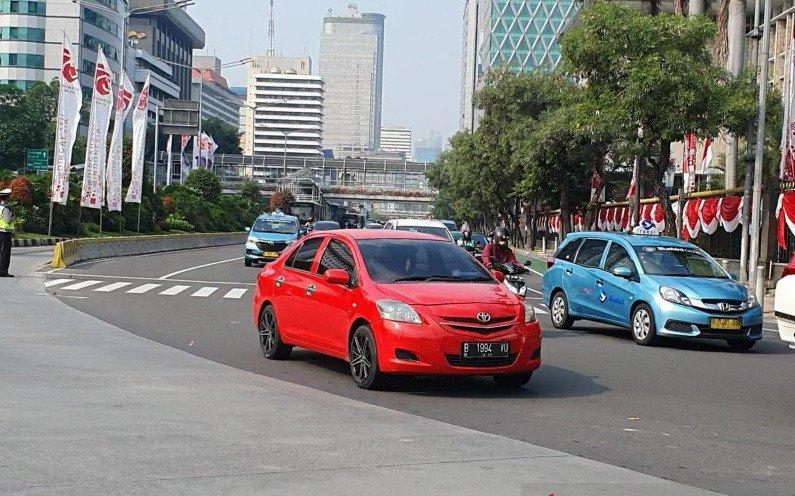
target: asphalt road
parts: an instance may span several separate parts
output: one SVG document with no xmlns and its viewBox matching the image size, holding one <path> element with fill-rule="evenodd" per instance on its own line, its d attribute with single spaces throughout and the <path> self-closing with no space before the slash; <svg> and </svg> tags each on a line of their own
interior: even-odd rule
<svg viewBox="0 0 795 496">
<path fill-rule="evenodd" d="M 638 347 L 622 329 L 585 323 L 568 332 L 554 330 L 546 314 L 538 316 L 544 330 L 543 364 L 525 389 L 508 393 L 495 390 L 490 380 L 483 378 L 400 378 L 387 391 L 367 392 L 355 387 L 343 362 L 298 349 L 288 362 L 267 362 L 261 357 L 249 307 L 256 269 L 243 267 L 240 247 L 225 247 L 94 262 L 46 275 L 48 290 L 71 306 L 138 335 L 231 366 L 354 399 L 532 443 L 691 485 L 729 494 L 795 495 L 795 352 L 778 341 L 777 335 L 769 331 L 751 354 L 730 353 L 723 342 L 667 342 L 658 347 Z M 531 277 L 531 287 L 539 289 L 539 277 Z"/>
</svg>

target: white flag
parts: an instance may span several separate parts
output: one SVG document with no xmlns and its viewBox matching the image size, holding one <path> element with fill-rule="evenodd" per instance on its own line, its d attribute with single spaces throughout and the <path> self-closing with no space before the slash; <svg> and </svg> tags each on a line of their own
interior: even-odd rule
<svg viewBox="0 0 795 496">
<path fill-rule="evenodd" d="M 148 76 L 136 101 L 135 108 L 133 112 L 133 132 L 132 165 L 131 181 L 127 193 L 125 200 L 126 203 L 141 203 L 141 199 L 144 168 L 144 160 L 148 119 L 148 104 L 150 88 L 150 76 Z"/>
<path fill-rule="evenodd" d="M 795 30 L 790 35 L 790 42 L 786 53 L 785 76 L 783 90 L 784 116 L 782 132 L 780 170 L 780 179 L 787 181 L 795 180 Z"/>
<path fill-rule="evenodd" d="M 193 136 L 193 154 L 192 169 L 198 168 L 200 161 L 201 156 L 200 149 L 200 140 L 199 136 Z"/>
<path fill-rule="evenodd" d="M 703 174 L 707 174 L 712 164 L 713 158 L 713 141 L 711 137 L 706 137 L 704 141 L 703 148 L 702 158 L 700 164 L 700 168 L 699 173 Z"/>
<path fill-rule="evenodd" d="M 69 185 L 69 177 L 73 148 L 77 133 L 82 105 L 82 91 L 75 63 L 76 55 L 69 40 L 64 33 L 64 40 L 62 48 L 62 56 L 58 106 L 51 192 L 51 201 L 63 204 L 67 204 Z"/>
<path fill-rule="evenodd" d="M 214 165 L 214 156 L 216 151 L 219 147 L 219 145 L 215 143 L 214 139 L 210 136 L 202 132 L 201 151 L 202 157 L 205 161 L 205 167 L 208 169 L 212 169 Z"/>
<path fill-rule="evenodd" d="M 124 71 L 122 77 L 122 84 L 118 89 L 115 107 L 115 120 L 108 159 L 106 178 L 107 192 L 107 205 L 109 211 L 122 211 L 122 174 L 123 152 L 123 137 L 124 123 L 132 105 L 134 87 Z"/>
<path fill-rule="evenodd" d="M 86 155 L 81 198 L 81 206 L 90 208 L 99 209 L 104 205 L 104 197 L 105 171 L 107 163 L 107 138 L 114 99 L 112 89 L 112 83 L 113 75 L 101 46 L 99 46 L 95 69 L 92 100 L 87 135 Z"/>
<path fill-rule="evenodd" d="M 173 135 L 169 135 L 166 148 L 166 159 L 167 163 L 166 178 L 166 186 L 170 185 L 171 183 L 173 173 L 172 168 L 172 161 L 171 159 L 172 155 L 173 139 Z"/>
</svg>

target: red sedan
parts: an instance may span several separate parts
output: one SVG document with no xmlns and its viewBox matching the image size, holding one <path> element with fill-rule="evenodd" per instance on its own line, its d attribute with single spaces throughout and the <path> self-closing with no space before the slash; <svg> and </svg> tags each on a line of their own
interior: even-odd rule
<svg viewBox="0 0 795 496">
<path fill-rule="evenodd" d="M 348 361 L 356 386 L 368 389 L 380 387 L 389 374 L 472 375 L 491 375 L 499 387 L 516 388 L 525 385 L 540 365 L 541 332 L 532 307 L 513 294 L 473 258 L 454 244 L 433 236 L 403 231 L 365 230 L 340 230 L 312 234 L 291 247 L 259 273 L 252 305 L 252 317 L 258 329 L 262 352 L 268 359 L 287 359 L 295 345 Z"/>
</svg>

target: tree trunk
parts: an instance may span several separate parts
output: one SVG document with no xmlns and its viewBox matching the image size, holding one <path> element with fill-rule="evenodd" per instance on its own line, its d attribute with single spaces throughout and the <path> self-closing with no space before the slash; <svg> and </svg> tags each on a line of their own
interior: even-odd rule
<svg viewBox="0 0 795 496">
<path fill-rule="evenodd" d="M 670 162 L 671 142 L 663 139 L 660 144 L 660 159 L 654 165 L 654 181 L 655 193 L 657 196 L 664 213 L 666 226 L 663 234 L 676 237 L 676 219 L 670 201 L 668 188 L 664 184 L 664 176 L 669 166 Z"/>
<path fill-rule="evenodd" d="M 571 232 L 571 197 L 570 184 L 565 180 L 561 186 L 560 209 L 560 234 L 563 239 L 566 235 Z"/>
<path fill-rule="evenodd" d="M 728 42 L 728 38 L 727 34 L 728 30 L 729 4 L 729 0 L 718 0 L 715 9 L 715 13 L 716 35 L 713 44 L 713 50 L 715 58 L 719 65 L 723 65 L 726 63 Z"/>
</svg>

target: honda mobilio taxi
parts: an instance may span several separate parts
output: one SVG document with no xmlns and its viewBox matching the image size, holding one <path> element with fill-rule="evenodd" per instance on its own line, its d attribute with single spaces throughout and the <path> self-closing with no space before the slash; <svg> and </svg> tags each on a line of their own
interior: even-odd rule
<svg viewBox="0 0 795 496">
<path fill-rule="evenodd" d="M 582 232 L 570 234 L 555 256 L 548 263 L 549 267 L 542 280 L 542 294 L 550 309 L 552 324 L 558 328 L 570 328 L 573 322 L 580 319 L 604 322 L 630 328 L 635 341 L 643 346 L 651 344 L 660 336 L 683 338 L 705 338 L 725 340 L 731 349 L 738 351 L 750 350 L 762 336 L 762 311 L 752 294 L 743 286 L 735 282 L 710 256 L 693 244 L 669 237 L 615 233 Z"/>
<path fill-rule="evenodd" d="M 259 273 L 252 305 L 252 317 L 258 331 L 262 353 L 269 359 L 287 359 L 295 345 L 348 361 L 354 382 L 361 388 L 378 388 L 389 374 L 434 375 L 489 375 L 499 387 L 518 388 L 526 384 L 540 364 L 541 332 L 532 307 L 511 292 L 473 258 L 454 244 L 432 235 L 394 230 L 343 230 L 312 234 L 287 250 Z"/>
</svg>

